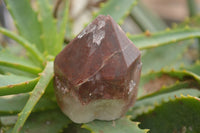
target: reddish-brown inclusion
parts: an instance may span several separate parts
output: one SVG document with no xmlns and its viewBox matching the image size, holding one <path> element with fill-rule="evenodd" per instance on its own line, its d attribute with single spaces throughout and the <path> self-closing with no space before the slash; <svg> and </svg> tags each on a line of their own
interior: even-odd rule
<svg viewBox="0 0 200 133">
<path fill-rule="evenodd" d="M 93 100 L 102 99 L 122 99 L 126 100 L 132 98 L 134 94 L 132 93 L 137 93 L 137 88 L 140 76 L 141 67 L 140 56 L 140 52 L 126 36 L 119 26 L 114 21 L 110 16 L 101 16 L 97 17 L 88 27 L 90 28 L 92 24 L 98 26 L 98 22 L 101 21 L 105 22 L 105 26 L 100 29 L 105 32 L 105 36 L 101 40 L 100 44 L 93 43 L 94 32 L 90 32 L 85 34 L 81 37 L 77 37 L 68 44 L 56 57 L 54 66 L 55 72 L 55 76 L 61 81 L 63 85 L 67 87 L 69 91 L 67 93 L 71 92 L 78 97 L 82 104 L 86 104 Z M 131 79 L 136 85 L 133 90 L 133 92 L 129 92 Z M 130 98 L 129 95 L 132 95 Z"/>
</svg>

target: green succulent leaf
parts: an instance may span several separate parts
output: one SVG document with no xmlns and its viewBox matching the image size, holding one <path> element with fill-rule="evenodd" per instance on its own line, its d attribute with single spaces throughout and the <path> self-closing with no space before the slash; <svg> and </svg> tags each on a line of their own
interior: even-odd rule
<svg viewBox="0 0 200 133">
<path fill-rule="evenodd" d="M 181 68 L 184 69 L 193 73 L 197 75 L 200 75 L 200 63 L 198 60 L 195 64 L 185 67 Z"/>
<path fill-rule="evenodd" d="M 44 50 L 47 51 L 48 54 L 53 55 L 55 54 L 55 50 L 57 46 L 57 44 L 56 42 L 58 37 L 57 30 L 56 20 L 53 17 L 52 8 L 48 0 L 37 0 L 39 11 L 40 16 L 39 21 L 40 19 L 42 29 L 42 33 L 41 37 L 44 41 Z"/>
<path fill-rule="evenodd" d="M 5 0 L 7 7 L 7 8 L 13 17 L 14 18 L 14 22 L 16 25 L 21 35 L 28 40 L 31 44 L 35 45 L 37 49 L 41 52 L 45 51 L 44 50 L 44 44 L 41 38 L 42 33 L 41 26 L 40 22 L 38 21 L 38 17 L 31 7 L 30 1 L 28 0 L 12 1 L 14 0 Z"/>
<path fill-rule="evenodd" d="M 162 69 L 167 69 L 176 68 L 178 69 L 182 64 L 186 64 L 183 59 L 184 54 L 187 49 L 191 44 L 189 41 L 185 41 L 178 44 L 174 43 L 169 45 L 166 45 L 150 49 L 146 51 L 143 55 L 141 61 L 142 59 L 143 66 L 142 73 L 144 74 L 149 72 L 153 70 L 154 71 L 158 71 Z M 170 51 L 170 55 L 169 53 Z"/>
<path fill-rule="evenodd" d="M 198 75 L 190 71 L 184 69 L 182 70 L 177 70 L 173 69 L 171 70 L 162 70 L 162 72 L 176 77 L 180 78 L 180 79 L 185 77 L 189 77 L 195 79 L 199 84 L 200 82 L 200 75 Z"/>
<path fill-rule="evenodd" d="M 32 62 L 29 60 L 22 57 L 18 57 L 9 51 L 9 50 L 4 49 L 0 51 L 0 66 L 4 66 L 9 67 L 23 71 L 28 72 L 34 74 L 39 74 L 37 73 L 41 72 L 41 68 L 37 66 Z"/>
<path fill-rule="evenodd" d="M 194 0 L 187 0 L 187 4 L 189 11 L 189 16 L 191 17 L 196 15 L 197 13 L 198 15 L 198 10 L 196 1 Z"/>
<path fill-rule="evenodd" d="M 183 29 L 173 29 L 159 32 L 155 33 L 148 33 L 140 35 L 136 35 L 134 36 L 129 34 L 127 35 L 129 38 L 140 50 L 153 48 L 156 47 L 169 44 L 174 44 L 176 42 L 183 40 L 192 39 L 190 38 L 200 37 L 200 31 L 199 29 L 185 28 Z"/>
<path fill-rule="evenodd" d="M 33 113 L 30 116 L 27 120 L 27 121 L 24 126 L 21 130 L 20 133 L 38 133 L 56 133 L 60 132 L 63 128 L 68 126 L 71 122 L 60 110 L 49 110 L 49 111 Z M 4 133 L 11 133 L 12 128 L 11 128 Z"/>
<path fill-rule="evenodd" d="M 152 13 L 145 5 L 140 2 L 138 2 L 138 3 L 132 10 L 130 14 L 131 17 L 143 31 L 147 31 L 147 30 L 151 32 L 155 32 L 163 30 L 167 28 L 166 24 L 164 23 L 162 19 L 157 16 L 157 15 Z"/>
<path fill-rule="evenodd" d="M 13 125 L 17 120 L 17 115 L 12 115 L 10 116 L 2 116 L 1 115 L 0 120 L 1 126 L 0 124 L 1 127 L 5 127 Z"/>
<path fill-rule="evenodd" d="M 147 133 L 148 130 L 146 129 L 147 130 L 142 130 L 139 128 L 138 127 L 138 123 L 134 122 L 133 122 L 127 117 L 123 117 L 123 118 L 113 121 L 99 121 L 97 120 L 83 125 L 82 127 L 87 129 L 91 131 L 93 133 L 135 133 L 133 132 L 142 133 Z"/>
<path fill-rule="evenodd" d="M 101 8 L 97 14 L 95 14 L 95 17 L 99 15 L 110 15 L 116 22 L 121 23 L 123 18 L 127 15 L 128 15 L 130 11 L 133 7 L 135 5 L 136 5 L 138 0 L 122 0 L 124 1 L 118 0 L 109 0 L 109 1 L 103 4 Z"/>
<path fill-rule="evenodd" d="M 154 96 L 154 91 L 156 95 L 179 89 L 184 88 L 188 88 L 195 87 L 199 88 L 199 83 L 194 80 L 195 78 L 184 71 L 178 71 L 174 70 L 168 71 L 160 70 L 162 71 L 155 72 L 153 71 L 144 75 L 141 76 L 141 81 L 140 79 L 139 87 L 138 98 L 146 97 L 150 96 Z M 186 78 L 184 80 L 184 77 L 188 77 Z"/>
<path fill-rule="evenodd" d="M 151 133 L 166 133 L 181 132 L 194 133 L 198 133 L 200 130 L 200 125 L 199 127 L 200 119 L 200 113 L 199 115 L 200 109 L 200 99 L 195 97 L 190 96 L 184 97 L 182 95 L 182 97 L 167 101 L 155 106 L 154 109 L 150 110 L 147 112 L 137 117 L 136 120 L 141 122 L 140 126 L 138 127 L 145 128 L 149 128 Z"/>
<path fill-rule="evenodd" d="M 169 101 L 169 99 L 175 99 L 175 98 L 180 96 L 181 95 L 189 95 L 197 97 L 200 97 L 200 91 L 196 89 L 190 88 L 185 88 L 187 89 L 182 89 L 175 91 L 167 93 L 162 94 L 152 97 L 145 98 L 137 101 L 136 102 L 133 108 L 130 109 L 127 113 L 127 115 L 131 115 L 133 119 L 142 114 L 148 111 L 148 110 L 153 108 L 155 104 L 156 105 L 160 104 L 164 101 Z"/>
<path fill-rule="evenodd" d="M 163 69 L 162 72 L 170 74 L 174 75 L 173 76 L 181 78 L 182 76 L 182 78 L 185 77 L 191 77 L 197 81 L 196 84 L 200 83 L 200 75 L 199 70 L 200 70 L 199 68 L 200 64 L 198 60 L 197 62 L 191 65 L 181 67 L 178 69 L 172 69 L 171 72 L 167 70 Z"/>
<path fill-rule="evenodd" d="M 31 67 L 21 64 L 11 62 L 0 60 L 0 65 L 3 66 L 9 67 L 23 71 L 28 72 L 34 74 L 38 74 L 40 71 L 41 73 L 41 69 L 37 67 Z"/>
<path fill-rule="evenodd" d="M 68 125 L 68 127 L 63 129 L 63 133 L 92 133 L 90 131 L 84 128 L 81 128 L 82 125 L 81 124 L 71 123 L 72 124 Z"/>
<path fill-rule="evenodd" d="M 177 82 L 173 84 L 166 87 L 165 86 L 164 84 L 160 89 L 149 93 L 144 95 L 144 96 L 139 97 L 139 100 L 151 97 L 153 97 L 163 94 L 171 92 L 182 89 L 187 88 L 193 87 L 197 87 L 200 86 L 196 83 L 194 82 L 196 81 L 190 81 L 192 80 L 188 81 Z M 152 88 L 154 87 L 153 85 Z M 196 88 L 198 89 L 200 88 Z"/>
<path fill-rule="evenodd" d="M 9 37 L 17 42 L 29 52 L 32 56 L 32 59 L 33 57 L 36 61 L 36 65 L 37 64 L 41 65 L 43 63 L 44 59 L 43 55 L 38 50 L 35 46 L 25 39 L 23 37 L 19 36 L 16 34 L 1 27 L 0 28 L 0 33 L 1 33 Z"/>
<path fill-rule="evenodd" d="M 35 106 L 44 93 L 48 85 L 52 79 L 54 74 L 53 73 L 53 62 L 48 62 L 46 66 L 46 67 L 41 75 L 40 79 L 33 90 L 30 97 L 22 111 L 19 115 L 19 117 L 12 132 L 15 133 L 21 132 L 20 131 L 20 130 L 23 126 L 28 117 Z"/>
<path fill-rule="evenodd" d="M 65 32 L 70 32 L 65 30 L 67 29 L 65 28 L 69 28 L 70 23 L 71 24 L 69 16 L 70 2 L 71 1 L 67 0 L 65 2 L 65 7 L 63 12 L 62 19 L 61 19 L 59 24 L 58 31 L 59 36 L 57 42 L 55 51 L 56 51 L 55 55 L 57 55 L 62 49 L 63 44 L 65 35 Z"/>
<path fill-rule="evenodd" d="M 21 111 L 23 108 L 25 104 L 29 97 L 29 94 L 22 94 L 18 95 L 4 96 L 2 96 L 0 98 L 0 116 L 4 115 L 8 115 L 15 114 Z"/>
<path fill-rule="evenodd" d="M 41 112 L 32 114 L 29 119 L 28 119 L 21 132 L 30 133 L 34 133 L 38 132 L 45 133 L 55 133 L 60 131 L 69 124 L 71 123 L 71 119 L 70 121 L 60 110 L 53 110 L 51 111 Z"/>
<path fill-rule="evenodd" d="M 195 88 L 199 89 L 199 75 L 198 75 L 193 71 L 197 71 L 198 69 L 198 65 L 196 67 L 192 65 L 193 66 L 185 68 L 183 67 L 179 69 L 163 69 L 159 71 L 152 71 L 148 73 L 141 76 L 141 78 L 139 86 L 138 97 L 139 99 L 149 97 L 154 97 L 154 96 L 169 92 L 174 91 L 179 89 L 188 88 Z M 197 69 L 193 69 L 196 68 L 197 68 Z"/>
<path fill-rule="evenodd" d="M 25 105 L 30 96 L 28 93 L 24 93 L 24 94 L 13 95 L 5 96 L 1 96 L 0 99 L 0 116 L 3 116 L 14 115 L 20 112 L 21 112 L 21 111 Z M 54 109 L 58 108 L 56 102 L 53 100 L 45 96 L 43 96 L 37 104 L 33 110 L 33 112 L 37 112 L 42 111 Z"/>
<path fill-rule="evenodd" d="M 141 3 L 132 10 L 132 7 L 136 5 L 139 0 L 110 0 L 102 4 L 100 10 L 94 15 L 110 15 L 117 23 L 122 24 L 123 20 L 129 13 L 132 18 L 143 31 L 148 30 L 143 34 L 134 36 L 129 34 L 128 36 L 133 43 L 142 51 L 142 59 L 143 67 L 138 99 L 133 107 L 127 112 L 126 116 L 117 120 L 109 121 L 104 121 L 96 120 L 92 122 L 83 124 L 75 124 L 70 120 L 59 110 L 55 99 L 53 83 L 53 61 L 55 56 L 62 50 L 65 36 L 70 40 L 72 35 L 71 30 L 70 13 L 70 0 L 63 0 L 60 7 L 60 11 L 55 19 L 53 16 L 53 6 L 55 1 L 50 0 L 38 0 L 34 1 L 26 0 L 17 1 L 11 0 L 5 0 L 8 9 L 13 17 L 19 35 L 0 27 L 0 33 L 9 37 L 21 45 L 26 51 L 27 57 L 19 58 L 15 52 L 20 50 L 6 51 L 0 45 L 0 132 L 11 133 L 33 133 L 37 132 L 48 133 L 64 132 L 69 133 L 141 133 L 147 133 L 149 128 L 151 132 L 155 133 L 176 132 L 196 132 L 200 131 L 200 114 L 199 116 L 200 108 L 200 64 L 197 60 L 199 52 L 198 42 L 196 38 L 200 38 L 199 19 L 198 15 L 188 20 L 172 29 L 167 29 L 163 31 L 167 26 L 155 15 L 154 15 L 144 6 Z M 189 57 L 189 52 L 194 55 L 195 52 L 195 58 Z M 188 24 L 193 28 L 184 26 Z M 194 51 L 191 50 L 198 49 Z"/>
<path fill-rule="evenodd" d="M 39 79 L 40 78 L 32 78 L 23 76 L 15 75 L 0 75 L 0 96 L 7 95 L 23 93 L 32 91 L 32 90 L 35 86 L 37 83 Z"/>
<path fill-rule="evenodd" d="M 73 20 L 70 20 L 69 16 L 68 18 L 66 27 L 65 40 L 66 38 L 65 42 L 66 40 L 70 42 L 72 39 L 73 41 L 74 36 L 73 31 Z"/>
<path fill-rule="evenodd" d="M 184 28 L 186 25 L 194 28 L 199 28 L 200 26 L 200 15 L 195 15 L 197 16 L 194 16 L 190 18 L 188 18 L 183 22 L 177 25 L 178 24 L 174 24 L 174 28 Z"/>
<path fill-rule="evenodd" d="M 3 75 L 17 75 L 26 77 L 35 78 L 37 77 L 37 75 L 32 73 L 17 69 L 9 66 L 10 67 L 6 66 L 0 65 L 0 74 Z"/>
</svg>

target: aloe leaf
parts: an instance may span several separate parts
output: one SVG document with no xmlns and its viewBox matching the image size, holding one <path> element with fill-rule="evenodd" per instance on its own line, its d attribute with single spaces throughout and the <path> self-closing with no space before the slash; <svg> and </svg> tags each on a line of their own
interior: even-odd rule
<svg viewBox="0 0 200 133">
<path fill-rule="evenodd" d="M 194 64 L 186 67 L 181 68 L 191 72 L 197 74 L 195 75 L 200 75 L 200 61 L 198 61 Z"/>
<path fill-rule="evenodd" d="M 1 33 L 9 37 L 19 43 L 23 47 L 31 54 L 32 54 L 33 58 L 37 59 L 37 62 L 38 60 L 41 64 L 44 60 L 44 59 L 43 55 L 37 50 L 37 48 L 28 41 L 25 39 L 19 36 L 12 32 L 0 27 L 0 33 Z"/>
<path fill-rule="evenodd" d="M 138 98 L 138 100 L 139 100 L 152 97 L 157 96 L 161 94 L 163 94 L 175 91 L 186 88 L 192 87 L 199 86 L 198 84 L 193 81 L 183 81 L 181 82 L 176 82 L 175 84 L 168 86 L 167 87 L 163 86 L 158 90 L 154 92 L 152 92 L 143 96 Z"/>
<path fill-rule="evenodd" d="M 0 75 L 0 96 L 7 95 L 23 93 L 32 91 L 32 90 L 37 83 L 39 79 L 40 78 L 34 78 L 22 76 L 16 75 Z"/>
<path fill-rule="evenodd" d="M 195 97 L 189 96 L 185 97 L 183 96 L 167 101 L 155 106 L 154 109 L 149 110 L 145 113 L 137 117 L 136 120 L 140 121 L 141 123 L 138 127 L 145 128 L 149 128 L 151 132 L 156 133 L 164 133 L 181 132 L 196 133 L 200 131 L 200 125 L 199 127 L 200 120 L 200 116 L 199 111 L 200 113 L 200 99 Z"/>
<path fill-rule="evenodd" d="M 153 71 L 147 74 L 141 76 L 141 78 L 139 86 L 138 98 L 140 98 L 149 94 L 156 92 L 156 93 L 160 91 L 160 93 L 164 93 L 165 92 L 164 90 L 167 88 L 171 90 L 171 87 L 182 86 L 187 88 L 192 86 L 194 85 L 190 85 L 194 83 L 197 84 L 195 80 L 194 81 L 192 76 L 191 80 L 187 79 L 188 80 L 184 80 L 184 76 L 189 76 L 187 75 L 182 73 L 180 74 L 175 72 L 171 74 L 169 71 L 165 73 L 162 69 L 161 71 L 157 72 L 153 72 Z M 164 92 L 162 92 L 161 90 L 163 89 Z M 177 74 L 174 74 L 175 73 Z"/>
<path fill-rule="evenodd" d="M 71 41 L 74 37 L 73 32 L 73 20 L 72 20 L 69 18 L 67 22 L 66 28 L 65 39 L 67 39 L 67 41 Z"/>
<path fill-rule="evenodd" d="M 197 4 L 196 6 L 197 2 L 196 4 L 195 0 L 187 0 L 187 4 L 189 11 L 189 16 L 191 17 L 196 15 L 198 11 L 197 10 Z"/>
<path fill-rule="evenodd" d="M 17 1 L 9 0 L 5 0 L 7 7 L 7 8 L 13 17 L 14 18 L 14 22 L 16 25 L 21 35 L 28 40 L 31 44 L 35 45 L 37 49 L 41 52 L 43 52 L 44 49 L 43 42 L 40 36 L 42 35 L 41 26 L 38 20 L 38 16 L 37 15 L 33 10 L 31 7 L 31 4 L 29 0 L 23 0 Z"/>
<path fill-rule="evenodd" d="M 179 24 L 178 25 L 174 24 L 173 27 L 176 28 L 185 28 L 183 27 L 188 26 L 194 28 L 199 28 L 200 26 L 200 15 L 196 15 L 190 18 L 187 18 L 186 20 Z"/>
<path fill-rule="evenodd" d="M 84 123 L 82 127 L 87 129 L 91 131 L 93 133 L 135 133 L 133 132 L 142 133 L 146 133 L 148 132 L 147 128 L 146 130 L 142 130 L 139 128 L 138 127 L 138 123 L 134 122 L 133 122 L 127 117 L 123 117 L 123 118 L 113 121 L 98 121 L 98 120 L 85 124 Z"/>
<path fill-rule="evenodd" d="M 9 67 L 0 65 L 0 74 L 3 75 L 16 75 L 28 77 L 35 78 L 36 76 L 37 75 L 29 72 L 28 72 L 13 68 L 14 67 Z"/>
<path fill-rule="evenodd" d="M 41 69 L 36 67 L 35 68 L 26 66 L 21 64 L 13 63 L 5 61 L 0 60 L 0 65 L 3 66 L 14 68 L 20 70 L 34 74 L 39 74 L 37 73 L 41 72 Z"/>
<path fill-rule="evenodd" d="M 154 32 L 163 30 L 167 28 L 166 24 L 155 14 L 152 13 L 145 5 L 140 2 L 139 2 L 132 10 L 130 14 L 131 17 L 143 31 L 147 31 L 147 30 L 151 32 Z"/>
<path fill-rule="evenodd" d="M 38 67 L 33 63 L 26 59 L 22 57 L 20 57 L 20 58 L 13 54 L 7 50 L 1 50 L 0 53 L 0 66 L 5 66 L 21 70 L 22 71 L 28 72 L 34 74 L 39 74 L 37 73 L 41 72 L 41 68 Z"/>
<path fill-rule="evenodd" d="M 177 69 L 181 66 L 180 65 L 184 63 L 183 58 L 182 58 L 186 50 L 191 43 L 188 41 L 184 41 L 184 42 L 177 44 L 173 43 L 173 44 L 161 46 L 156 48 L 150 49 L 144 53 L 141 60 L 142 60 L 143 66 L 142 73 L 144 74 L 149 72 L 153 70 L 156 71 L 158 71 L 162 69 L 169 69 L 173 68 Z M 170 51 L 170 55 L 169 53 Z"/>
<path fill-rule="evenodd" d="M 84 128 L 81 128 L 82 125 L 81 124 L 71 123 L 72 124 L 68 125 L 68 127 L 63 129 L 63 133 L 92 133 L 90 131 Z"/>
<path fill-rule="evenodd" d="M 199 84 L 200 82 L 200 76 L 190 71 L 183 69 L 184 70 L 170 69 L 166 69 L 168 70 L 163 69 L 160 71 L 155 72 L 151 72 L 149 73 L 154 73 L 159 75 L 160 74 L 166 74 L 170 76 L 175 77 L 181 80 L 183 80 L 183 78 L 188 77 L 186 78 L 195 79 Z"/>
<path fill-rule="evenodd" d="M 141 75 L 140 82 L 139 83 L 138 92 L 137 96 L 138 98 L 144 95 L 145 95 L 146 91 L 145 93 L 146 89 L 145 91 L 146 86 L 145 85 L 149 83 L 151 81 L 156 80 L 154 79 L 159 78 L 164 74 L 161 72 L 152 72 L 145 74 Z M 153 89 L 155 90 L 154 87 Z"/>
<path fill-rule="evenodd" d="M 24 94 L 13 95 L 5 96 L 1 96 L 0 99 L 0 116 L 3 116 L 14 115 L 18 113 L 22 110 L 26 103 L 29 98 L 30 95 L 28 93 L 24 93 Z M 37 104 L 33 110 L 33 112 L 37 112 L 42 111 L 54 109 L 58 108 L 56 101 L 53 100 L 45 96 L 43 96 Z"/>
<path fill-rule="evenodd" d="M 142 75 L 141 78 L 139 86 L 138 97 L 140 97 L 153 92 L 158 91 L 165 88 L 176 86 L 180 84 L 180 86 L 184 85 L 183 88 L 186 87 L 186 88 L 191 87 L 199 88 L 199 79 L 200 77 L 198 75 L 199 69 L 198 65 L 199 63 L 194 64 L 196 65 L 192 65 L 189 67 L 181 67 L 178 69 L 167 69 L 163 68 L 159 71 L 152 71 L 148 73 Z M 162 90 L 161 93 L 163 93 Z M 165 92 L 164 89 L 163 91 Z"/>
<path fill-rule="evenodd" d="M 184 70 L 173 70 L 173 69 L 170 71 L 162 71 L 165 73 L 172 74 L 170 75 L 176 76 L 181 78 L 182 77 L 188 77 L 186 76 L 191 77 L 194 79 L 199 83 L 200 83 L 200 75 L 198 75 L 190 71 Z"/>
<path fill-rule="evenodd" d="M 42 34 L 41 36 L 44 41 L 44 50 L 47 51 L 48 54 L 53 55 L 54 55 L 55 49 L 57 46 L 57 45 L 56 41 L 58 36 L 57 32 L 57 28 L 56 21 L 53 17 L 52 8 L 48 0 L 37 0 L 40 16 L 39 21 L 40 19 L 42 30 Z"/>
<path fill-rule="evenodd" d="M 17 115 L 12 115 L 10 116 L 1 116 L 0 118 L 0 122 L 2 127 L 5 126 L 12 126 L 17 120 Z"/>
<path fill-rule="evenodd" d="M 21 132 L 32 133 L 40 132 L 43 133 L 55 133 L 61 131 L 62 129 L 63 128 L 67 126 L 71 123 L 71 119 L 70 121 L 60 110 L 54 110 L 52 111 L 51 111 L 35 113 L 32 115 L 30 117 L 27 121 L 22 130 L 21 131 Z"/>
<path fill-rule="evenodd" d="M 153 48 L 164 45 L 171 44 L 172 44 L 179 41 L 183 40 L 192 39 L 190 38 L 200 37 L 200 30 L 198 29 L 185 28 L 183 29 L 173 29 L 159 32 L 150 34 L 152 33 L 146 34 L 136 35 L 134 36 L 129 34 L 127 35 L 129 38 L 140 50 Z"/>
<path fill-rule="evenodd" d="M 52 110 L 48 111 L 35 113 L 32 113 L 28 119 L 24 126 L 21 130 L 20 133 L 37 133 L 35 132 L 42 133 L 56 133 L 60 132 L 63 128 L 68 126 L 71 122 L 60 110 Z M 4 133 L 10 133 L 12 129 L 12 128 L 8 130 Z"/>
<path fill-rule="evenodd" d="M 197 97 L 200 97 L 200 91 L 196 89 L 190 88 L 187 88 L 183 89 L 167 93 L 161 94 L 156 96 L 143 99 L 139 100 L 137 100 L 135 104 L 127 113 L 127 115 L 131 115 L 133 119 L 142 114 L 145 112 L 146 112 L 150 109 L 152 109 L 154 105 L 160 104 L 164 101 L 169 101 L 169 99 L 173 99 L 180 96 L 181 95 L 189 95 Z"/>
<path fill-rule="evenodd" d="M 1 117 L 3 115 L 10 115 L 15 114 L 21 111 L 23 108 L 25 104 L 29 97 L 29 94 L 21 94 L 19 95 L 3 96 L 0 97 L 0 113 Z"/>
<path fill-rule="evenodd" d="M 70 31 L 66 31 L 66 29 L 70 24 L 69 13 L 70 1 L 68 0 L 66 0 L 65 6 L 62 19 L 61 18 L 60 24 L 58 29 L 58 33 L 59 35 L 55 49 L 56 52 L 53 54 L 57 55 L 62 49 L 63 44 L 64 40 L 65 32 L 69 32 Z"/>
<path fill-rule="evenodd" d="M 97 17 L 99 15 L 110 15 L 116 22 L 121 23 L 122 19 L 129 14 L 130 10 L 132 9 L 134 5 L 136 5 L 138 0 L 122 0 L 124 1 L 118 0 L 109 0 L 109 1 L 103 4 L 101 8 L 98 12 L 94 17 Z"/>
<path fill-rule="evenodd" d="M 20 130 L 23 126 L 28 117 L 35 106 L 43 94 L 44 94 L 45 90 L 53 77 L 54 73 L 53 75 L 53 62 L 48 62 L 46 66 L 46 67 L 41 75 L 40 79 L 33 90 L 31 95 L 25 106 L 22 111 L 19 115 L 18 119 L 12 132 L 15 133 L 21 132 L 20 131 Z"/>
</svg>

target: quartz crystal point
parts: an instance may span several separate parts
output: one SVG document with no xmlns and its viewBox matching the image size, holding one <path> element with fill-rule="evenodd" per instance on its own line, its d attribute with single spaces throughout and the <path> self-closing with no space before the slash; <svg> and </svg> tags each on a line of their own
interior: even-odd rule
<svg viewBox="0 0 200 133">
<path fill-rule="evenodd" d="M 54 78 L 55 92 L 58 103 L 62 111 L 73 121 L 77 123 L 84 123 L 89 122 L 95 119 L 104 120 L 114 120 L 124 115 L 130 106 L 132 106 L 136 98 L 137 92 L 137 87 L 139 82 L 141 70 L 140 52 L 128 38 L 116 22 L 109 16 L 100 15 L 90 24 L 86 28 L 82 30 L 80 34 L 65 47 L 57 56 L 54 63 L 55 79 Z"/>
</svg>

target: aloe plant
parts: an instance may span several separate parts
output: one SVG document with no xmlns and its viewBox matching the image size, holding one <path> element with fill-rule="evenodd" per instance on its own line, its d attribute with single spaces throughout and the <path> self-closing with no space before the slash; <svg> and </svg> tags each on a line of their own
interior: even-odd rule
<svg viewBox="0 0 200 133">
<path fill-rule="evenodd" d="M 69 133 L 73 132 L 82 133 L 143 133 L 150 132 L 154 133 L 187 132 L 196 133 L 200 131 L 200 89 L 200 67 L 199 56 L 194 56 L 194 52 L 200 54 L 199 50 L 200 45 L 197 40 L 200 38 L 200 16 L 196 15 L 195 11 L 190 8 L 192 17 L 170 29 L 166 28 L 166 24 L 150 12 L 140 3 L 137 6 L 138 0 L 111 0 L 102 4 L 98 12 L 94 14 L 94 18 L 100 14 L 112 16 L 115 21 L 121 24 L 128 15 L 136 22 L 144 33 L 137 35 L 126 34 L 129 38 L 142 52 L 142 57 L 143 67 L 137 100 L 134 106 L 127 112 L 126 116 L 114 121 L 95 121 L 84 124 L 75 124 L 62 113 L 57 105 L 54 93 L 53 80 L 54 73 L 53 70 L 53 62 L 55 57 L 63 48 L 66 34 L 71 41 L 72 37 L 71 28 L 72 22 L 69 16 L 69 1 L 65 0 L 63 9 L 59 20 L 53 17 L 52 1 L 44 0 L 36 0 L 35 3 L 38 9 L 33 9 L 30 1 L 26 0 L 14 1 L 16 0 L 5 0 L 6 5 L 14 20 L 18 33 L 15 33 L 0 26 L 0 33 L 16 41 L 22 47 L 14 46 L 0 47 L 0 132 L 7 133 L 11 132 L 14 133 L 22 132 L 27 133 L 33 133 L 37 132 L 48 133 L 65 132 Z M 17 49 L 25 50 L 25 55 L 16 54 Z M 188 0 L 193 5 L 192 1 Z"/>
</svg>

